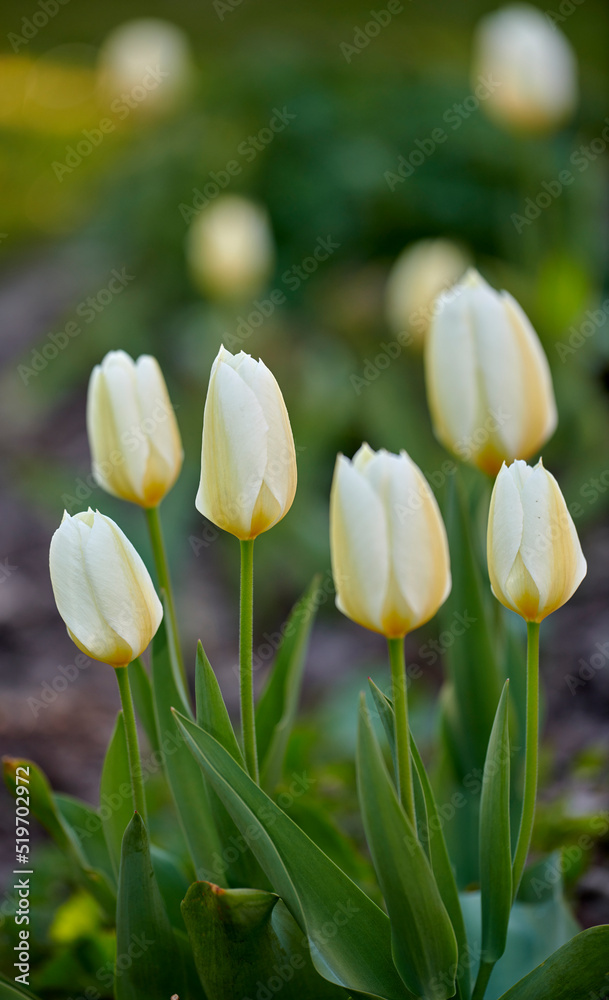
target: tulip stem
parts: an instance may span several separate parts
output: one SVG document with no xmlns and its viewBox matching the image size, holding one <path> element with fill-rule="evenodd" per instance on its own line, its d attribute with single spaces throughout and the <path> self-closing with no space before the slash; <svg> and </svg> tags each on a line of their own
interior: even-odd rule
<svg viewBox="0 0 609 1000">
<path fill-rule="evenodd" d="M 512 876 L 513 900 L 517 895 L 530 845 L 534 821 L 537 786 L 538 764 L 539 713 L 539 623 L 527 622 L 527 686 L 526 709 L 526 735 L 523 800 L 519 832 L 513 860 Z"/>
<path fill-rule="evenodd" d="M 254 539 L 240 540 L 241 552 L 239 656 L 240 660 L 240 703 L 243 747 L 247 769 L 252 779 L 259 784 L 255 722 L 252 649 L 253 645 L 253 553 Z"/>
<path fill-rule="evenodd" d="M 496 963 L 494 962 L 485 962 L 483 959 L 480 964 L 472 996 L 472 1000 L 482 1000 L 486 991 L 492 972 Z"/>
<path fill-rule="evenodd" d="M 411 823 L 415 826 L 415 812 L 411 763 L 407 697 L 407 688 L 404 649 L 404 637 L 398 638 L 387 638 L 391 671 L 393 704 L 395 717 L 395 731 L 397 774 L 397 785 L 400 801 Z"/>
<path fill-rule="evenodd" d="M 130 773 L 134 808 L 146 823 L 147 815 L 138 738 L 134 709 L 127 666 L 115 668 L 123 711 L 129 767 Z"/>
<path fill-rule="evenodd" d="M 169 646 L 177 683 L 181 683 L 182 692 L 188 704 L 187 691 L 187 682 L 178 629 L 176 612 L 160 515 L 160 506 L 145 509 L 153 555 L 160 589 L 164 592 L 167 615 Z"/>
</svg>

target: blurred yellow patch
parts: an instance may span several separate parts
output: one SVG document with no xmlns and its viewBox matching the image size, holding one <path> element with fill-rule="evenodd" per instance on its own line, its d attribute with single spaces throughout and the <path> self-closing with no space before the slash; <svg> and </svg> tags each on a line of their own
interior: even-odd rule
<svg viewBox="0 0 609 1000">
<path fill-rule="evenodd" d="M 82 937 L 96 934 L 101 927 L 102 917 L 100 909 L 91 896 L 84 892 L 77 892 L 57 909 L 49 931 L 50 939 L 58 944 L 68 944 Z"/>
<path fill-rule="evenodd" d="M 28 55 L 0 55 L 0 125 L 13 129 L 38 131 L 50 134 L 69 135 L 96 122 L 99 117 L 99 110 L 96 97 L 96 76 L 94 70 L 84 65 L 66 64 L 46 58 L 32 59 Z"/>
</svg>

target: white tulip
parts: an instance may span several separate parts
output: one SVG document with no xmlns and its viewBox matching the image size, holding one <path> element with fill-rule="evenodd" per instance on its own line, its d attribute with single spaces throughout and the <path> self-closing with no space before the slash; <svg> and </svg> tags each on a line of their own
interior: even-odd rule
<svg viewBox="0 0 609 1000">
<path fill-rule="evenodd" d="M 268 214 L 264 208 L 241 196 L 227 195 L 218 198 L 195 218 L 187 235 L 187 258 L 193 278 L 205 293 L 220 299 L 241 299 L 258 293 L 265 285 L 272 271 L 274 263 L 274 245 Z"/>
<path fill-rule="evenodd" d="M 123 351 L 112 351 L 94 368 L 90 378 L 87 403 L 87 427 L 95 480 L 109 493 L 145 507 L 155 507 L 173 486 L 182 467 L 183 451 L 178 427 L 162 373 L 156 359 L 144 354 L 135 362 Z"/>
<path fill-rule="evenodd" d="M 482 106 L 489 116 L 502 125 L 526 131 L 547 131 L 560 126 L 573 112 L 578 96 L 576 57 L 569 41 L 556 25 L 550 22 L 547 14 L 529 4 L 515 3 L 499 9 L 483 18 L 477 28 L 472 76 L 475 82 L 482 78 L 489 78 L 496 84 Z"/>
<path fill-rule="evenodd" d="M 115 667 L 126 666 L 143 652 L 158 629 L 163 614 L 162 607 L 147 570 L 140 556 L 121 530 L 108 516 L 90 510 L 71 516 L 65 513 L 61 524 L 54 534 L 50 545 L 50 575 L 57 608 L 66 625 L 71 638 L 81 650 L 93 659 L 108 663 Z"/>
<path fill-rule="evenodd" d="M 521 460 L 502 467 L 494 486 L 489 513 L 487 547 L 489 573 L 493 592 L 499 601 L 528 621 L 539 622 L 567 602 L 585 577 L 587 568 L 575 526 L 557 481 L 544 467 L 541 461 L 533 469 Z"/>
<path fill-rule="evenodd" d="M 198 510 L 216 524 L 242 540 L 254 538 L 281 520 L 290 508 L 295 495 L 297 475 L 295 449 L 289 418 L 280 389 L 273 375 L 261 360 L 257 362 L 243 352 L 235 356 L 221 347 L 212 368 L 204 413 L 202 444 L 201 479 L 195 503 Z"/>
<path fill-rule="evenodd" d="M 440 293 L 458 282 L 469 266 L 469 260 L 459 246 L 446 239 L 420 240 L 409 246 L 399 255 L 390 272 L 385 293 L 385 308 L 387 321 L 391 329 L 397 334 L 407 334 L 418 347 L 423 343 L 435 311 L 435 302 Z"/>
<path fill-rule="evenodd" d="M 149 116 L 169 113 L 179 106 L 189 89 L 194 76 L 189 41 L 184 31 L 168 21 L 154 18 L 141 18 L 122 23 L 110 33 L 101 47 L 98 67 L 99 87 L 104 105 L 115 104 L 120 120 L 133 113 Z"/>
<path fill-rule="evenodd" d="M 473 270 L 469 270 L 464 281 L 439 298 L 435 317 L 427 338 L 425 362 L 428 401 L 436 437 L 459 457 L 495 476 L 504 461 L 530 457 L 537 452 L 553 433 L 557 422 L 557 413 L 548 361 L 533 327 L 518 303 L 506 292 L 497 293 Z"/>
<path fill-rule="evenodd" d="M 365 443 L 351 461 L 342 455 L 338 456 L 332 485 L 330 511 L 330 532 L 333 575 L 337 594 L 336 605 L 348 617 L 367 628 L 391 638 L 401 637 L 426 622 L 435 614 L 450 592 L 451 580 L 446 532 L 434 495 L 420 470 L 403 450 L 399 456 L 382 450 L 376 453 Z"/>
</svg>

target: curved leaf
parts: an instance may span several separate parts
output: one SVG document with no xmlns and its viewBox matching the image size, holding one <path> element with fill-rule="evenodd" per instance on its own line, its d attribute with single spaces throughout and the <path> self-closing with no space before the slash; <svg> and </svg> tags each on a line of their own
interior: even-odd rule
<svg viewBox="0 0 609 1000">
<path fill-rule="evenodd" d="M 119 711 L 115 726 L 104 761 L 100 786 L 100 814 L 103 826 L 103 830 L 112 863 L 115 879 L 118 879 L 122 839 L 126 828 L 131 820 L 133 812 L 133 803 L 123 711 Z"/>
<path fill-rule="evenodd" d="M 594 997 L 601 998 L 609 991 L 609 925 L 601 925 L 581 932 L 551 955 L 548 959 L 503 994 L 500 1000 L 590 1000 Z"/>
</svg>

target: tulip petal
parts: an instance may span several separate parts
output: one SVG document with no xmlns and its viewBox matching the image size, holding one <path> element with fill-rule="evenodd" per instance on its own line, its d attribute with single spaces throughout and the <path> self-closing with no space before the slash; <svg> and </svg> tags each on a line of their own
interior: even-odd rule
<svg viewBox="0 0 609 1000">
<path fill-rule="evenodd" d="M 437 299 L 437 312 L 427 338 L 425 370 L 429 403 L 433 418 L 435 434 L 448 448 L 460 454 L 467 445 L 476 426 L 479 390 L 477 379 L 477 362 L 475 354 L 475 343 L 470 316 L 464 301 L 463 286 L 458 286 Z"/>
<path fill-rule="evenodd" d="M 177 423 L 161 370 L 156 359 L 150 356 L 142 356 L 136 362 L 135 371 L 140 417 L 140 435 L 146 435 L 149 447 L 149 454 L 142 486 L 142 497 L 149 506 L 157 505 L 173 485 L 182 465 L 183 451 Z"/>
<path fill-rule="evenodd" d="M 343 456 L 338 456 L 332 487 L 330 508 L 332 567 L 337 594 L 336 603 L 340 610 L 355 621 L 375 631 L 383 632 L 381 613 L 389 570 L 389 556 L 387 527 L 382 501 L 366 478 Z"/>
<path fill-rule="evenodd" d="M 488 567 L 493 591 L 501 600 L 501 595 L 505 595 L 506 584 L 518 555 L 524 530 L 524 518 L 520 496 L 520 491 L 515 481 L 512 469 L 526 464 L 518 461 L 509 469 L 504 463 L 497 477 L 491 498 L 488 527 Z M 524 475 L 518 467 L 517 474 Z"/>
<path fill-rule="evenodd" d="M 52 538 L 50 549 L 50 575 L 57 608 L 69 631 L 78 641 L 78 646 L 94 658 L 120 666 L 128 663 L 131 657 L 131 647 L 106 622 L 101 614 L 91 582 L 85 570 L 85 553 L 91 530 L 83 518 L 69 517 L 64 519 Z"/>
<path fill-rule="evenodd" d="M 512 453 L 525 459 L 536 453 L 555 430 L 558 417 L 549 364 L 540 342 L 528 318 L 520 306 L 510 294 L 504 291 L 501 295 L 504 305 L 505 313 L 516 341 L 520 360 L 519 365 L 523 401 L 526 408 L 526 418 L 521 423 L 521 433 Z"/>
</svg>

